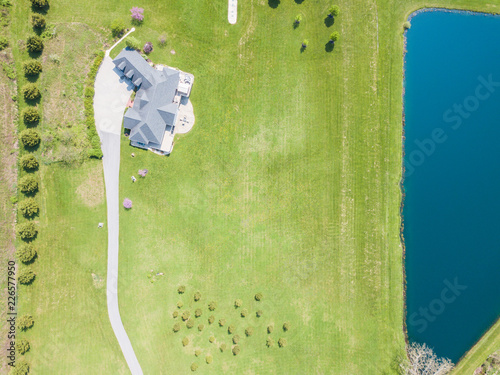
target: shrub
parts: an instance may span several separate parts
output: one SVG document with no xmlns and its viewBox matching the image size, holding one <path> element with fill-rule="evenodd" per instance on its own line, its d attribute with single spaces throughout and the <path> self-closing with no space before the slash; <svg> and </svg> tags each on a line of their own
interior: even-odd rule
<svg viewBox="0 0 500 375">
<path fill-rule="evenodd" d="M 267 331 L 269 334 L 273 332 L 274 328 L 274 327 L 272 324 L 267 327 Z"/>
<path fill-rule="evenodd" d="M 213 324 L 215 320 L 215 318 L 212 314 L 208 319 L 208 323 L 211 324 Z"/>
<path fill-rule="evenodd" d="M 189 319 L 186 323 L 187 328 L 190 329 L 194 327 L 194 321 L 193 319 Z"/>
<path fill-rule="evenodd" d="M 266 346 L 268 347 L 272 347 L 274 344 L 274 342 L 272 338 L 270 337 L 268 337 L 266 341 Z"/>
<path fill-rule="evenodd" d="M 290 324 L 287 322 L 286 321 L 283 325 L 283 331 L 285 331 L 285 332 L 289 330 L 290 328 Z"/>
<path fill-rule="evenodd" d="M 211 364 L 213 360 L 212 356 L 208 355 L 210 356 L 206 356 L 206 360 L 205 358 L 207 364 Z"/>
<path fill-rule="evenodd" d="M 198 368 L 198 364 L 194 363 L 192 363 L 190 369 L 191 367 L 191 371 L 193 371 L 193 372 L 197 370 Z"/>
<path fill-rule="evenodd" d="M 228 334 L 232 334 L 234 333 L 236 329 L 234 325 L 229 325 L 228 328 Z"/>
<path fill-rule="evenodd" d="M 197 349 L 196 351 L 195 349 L 195 356 L 198 357 L 201 355 L 201 350 Z"/>
<path fill-rule="evenodd" d="M 122 20 L 118 19 L 115 19 L 111 24 L 111 30 L 113 37 L 119 37 L 123 32 L 125 28 L 125 24 Z"/>
<path fill-rule="evenodd" d="M 19 318 L 17 322 L 17 326 L 20 330 L 24 331 L 30 328 L 34 325 L 34 320 L 32 316 L 28 314 L 25 314 Z"/>
<path fill-rule="evenodd" d="M 27 198 L 22 201 L 19 205 L 19 210 L 22 214 L 23 216 L 28 218 L 38 214 L 39 210 L 39 208 L 38 204 L 35 200 L 34 198 Z"/>
<path fill-rule="evenodd" d="M 243 309 L 240 314 L 243 318 L 247 316 L 248 312 L 248 311 L 247 309 Z"/>
<path fill-rule="evenodd" d="M 178 316 L 178 311 L 174 311 L 172 314 L 173 318 L 177 318 Z"/>
<path fill-rule="evenodd" d="M 26 46 L 29 52 L 40 52 L 43 50 L 44 46 L 43 41 L 40 37 L 36 35 L 31 36 L 27 38 Z"/>
<path fill-rule="evenodd" d="M 0 51 L 3 50 L 8 47 L 9 44 L 7 38 L 6 38 L 2 36 L 0 36 Z"/>
<path fill-rule="evenodd" d="M 240 339 L 239 335 L 234 335 L 232 339 L 232 342 L 235 344 L 239 344 L 237 343 L 241 340 Z"/>
<path fill-rule="evenodd" d="M 131 209 L 133 205 L 132 201 L 128 198 L 125 198 L 123 202 L 123 205 L 125 209 Z"/>
<path fill-rule="evenodd" d="M 141 45 L 141 44 L 137 38 L 130 36 L 128 36 L 125 42 L 127 47 L 128 47 L 135 50 L 139 50 Z"/>
<path fill-rule="evenodd" d="M 237 344 L 232 350 L 233 355 L 235 356 L 239 354 L 240 352 L 240 348 Z"/>
<path fill-rule="evenodd" d="M 179 294 L 181 294 L 185 293 L 186 287 L 184 286 L 179 286 L 177 291 L 178 291 Z"/>
<path fill-rule="evenodd" d="M 286 346 L 287 344 L 287 340 L 284 338 L 280 338 L 278 341 L 278 346 L 281 348 Z"/>
<path fill-rule="evenodd" d="M 338 31 L 334 31 L 334 32 L 330 34 L 330 42 L 334 43 L 335 42 L 339 39 L 339 33 Z"/>
<path fill-rule="evenodd" d="M 405 21 L 403 25 L 403 27 L 406 31 L 407 30 L 411 28 L 411 23 L 409 21 Z"/>
<path fill-rule="evenodd" d="M 28 223 L 24 223 L 18 224 L 16 226 L 16 230 L 17 234 L 20 238 L 24 240 L 28 240 L 32 239 L 36 236 L 38 232 L 36 228 L 34 223 L 30 222 L 26 222 Z"/>
<path fill-rule="evenodd" d="M 301 45 L 303 49 L 307 48 L 307 47 L 309 43 L 310 42 L 306 39 L 303 40 Z"/>
<path fill-rule="evenodd" d="M 201 294 L 200 292 L 196 292 L 194 295 L 194 301 L 199 301 L 201 298 Z"/>
<path fill-rule="evenodd" d="M 153 50 L 153 44 L 150 42 L 148 42 L 144 45 L 143 50 L 145 54 L 147 54 L 151 53 Z"/>
<path fill-rule="evenodd" d="M 187 321 L 190 317 L 190 311 L 186 310 L 187 311 L 184 311 L 182 315 L 182 319 L 183 321 Z"/>
<path fill-rule="evenodd" d="M 203 332 L 204 326 L 203 324 L 199 324 L 198 326 L 198 330 L 201 332 L 202 330 Z"/>
<path fill-rule="evenodd" d="M 37 168 L 38 168 L 39 164 L 36 158 L 33 154 L 26 154 L 21 157 L 20 162 L 21 167 L 26 170 L 33 170 Z"/>
<path fill-rule="evenodd" d="M 180 323 L 175 323 L 173 326 L 173 332 L 177 332 L 180 331 L 181 327 Z"/>
<path fill-rule="evenodd" d="M 210 336 L 209 339 L 209 341 L 210 343 L 214 343 L 215 341 L 215 337 L 214 336 Z"/>
<path fill-rule="evenodd" d="M 241 307 L 243 302 L 242 301 L 241 299 L 236 299 L 234 303 L 235 308 L 237 308 Z"/>
<path fill-rule="evenodd" d="M 28 193 L 28 194 L 36 192 L 38 189 L 38 183 L 36 179 L 31 175 L 26 175 L 19 180 L 19 186 L 20 190 L 24 193 Z"/>
<path fill-rule="evenodd" d="M 222 352 L 224 352 L 226 349 L 226 345 L 227 344 L 223 343 L 219 346 L 219 350 Z"/>
<path fill-rule="evenodd" d="M 37 109 L 38 108 L 32 107 L 26 107 L 22 112 L 22 116 L 25 123 L 29 124 L 33 124 L 39 122 L 40 118 L 40 114 Z"/>
<path fill-rule="evenodd" d="M 181 301 L 180 300 L 177 304 L 177 306 L 179 309 L 183 307 L 183 302 Z"/>
<path fill-rule="evenodd" d="M 209 303 L 208 307 L 210 311 L 214 311 L 217 307 L 217 303 L 214 301 L 213 301 Z"/>
<path fill-rule="evenodd" d="M 263 313 L 263 311 L 262 310 L 258 310 L 256 313 L 256 315 L 258 318 L 262 317 Z"/>
<path fill-rule="evenodd" d="M 226 324 L 226 320 L 224 319 L 220 319 L 219 322 L 219 326 L 222 327 Z"/>
<path fill-rule="evenodd" d="M 11 370 L 9 373 L 9 375 L 26 375 L 29 373 L 29 369 L 30 369 L 29 365 L 26 361 L 22 360 L 19 360 Z"/>
<path fill-rule="evenodd" d="M 34 7 L 43 8 L 49 5 L 48 0 L 31 0 L 31 2 Z"/>
<path fill-rule="evenodd" d="M 32 244 L 22 244 L 16 252 L 16 256 L 21 262 L 25 263 L 29 263 L 34 259 L 37 254 L 36 250 Z"/>
<path fill-rule="evenodd" d="M 143 21 L 144 19 L 144 14 L 143 16 L 144 9 L 142 8 L 136 7 L 132 7 L 130 10 L 133 22 L 137 22 L 139 23 Z"/>
<path fill-rule="evenodd" d="M 188 345 L 189 343 L 189 339 L 186 337 L 185 336 L 182 340 L 182 344 L 184 347 Z"/>
<path fill-rule="evenodd" d="M 16 348 L 19 354 L 20 353 L 22 355 L 29 351 L 30 347 L 29 341 L 25 339 L 20 339 L 16 344 Z"/>
<path fill-rule="evenodd" d="M 98 149 L 91 149 L 87 151 L 87 156 L 90 158 L 95 158 L 99 159 L 103 157 L 103 154 L 101 149 L 100 148 Z"/>
<path fill-rule="evenodd" d="M 20 139 L 24 146 L 27 147 L 33 147 L 37 146 L 40 142 L 41 138 L 39 132 L 33 129 L 24 129 L 20 134 Z"/>
<path fill-rule="evenodd" d="M 339 6 L 335 5 L 333 5 L 328 9 L 329 13 L 328 15 L 331 17 L 336 17 L 340 14 L 340 10 Z"/>
<path fill-rule="evenodd" d="M 249 327 L 245 329 L 245 335 L 248 337 L 253 335 L 254 331 L 252 327 Z"/>
<path fill-rule="evenodd" d="M 31 23 L 34 28 L 44 28 L 46 25 L 45 17 L 43 15 L 39 14 L 32 14 L 31 19 Z"/>
<path fill-rule="evenodd" d="M 26 285 L 30 284 L 34 279 L 35 277 L 35 273 L 29 268 L 22 268 L 18 274 L 18 279 L 19 283 Z"/>
<path fill-rule="evenodd" d="M 300 24 L 300 23 L 302 20 L 302 16 L 303 15 L 299 14 L 295 17 L 295 24 L 298 24 L 296 25 Z"/>
<path fill-rule="evenodd" d="M 199 308 L 195 310 L 195 317 L 197 318 L 201 316 L 202 314 L 202 310 Z"/>
<path fill-rule="evenodd" d="M 254 297 L 256 301 L 261 301 L 263 297 L 262 293 L 256 293 Z"/>
<path fill-rule="evenodd" d="M 25 99 L 28 100 L 34 100 L 40 97 L 41 95 L 40 90 L 39 90 L 37 85 L 33 83 L 28 83 L 23 86 L 21 90 Z"/>
</svg>

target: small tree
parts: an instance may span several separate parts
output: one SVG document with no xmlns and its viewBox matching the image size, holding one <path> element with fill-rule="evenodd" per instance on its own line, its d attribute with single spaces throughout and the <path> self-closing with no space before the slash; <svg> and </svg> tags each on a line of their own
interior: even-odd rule
<svg viewBox="0 0 500 375">
<path fill-rule="evenodd" d="M 296 25 L 300 24 L 300 23 L 302 20 L 302 16 L 303 15 L 299 14 L 295 17 L 295 21 L 294 21 Z"/>
<path fill-rule="evenodd" d="M 309 43 L 310 42 L 306 39 L 303 40 L 301 45 L 303 49 L 306 49 Z"/>
<path fill-rule="evenodd" d="M 274 324 L 273 326 L 272 324 L 267 327 L 267 331 L 270 335 L 272 333 L 274 329 Z"/>
<path fill-rule="evenodd" d="M 196 350 L 195 351 L 195 356 L 198 357 L 200 356 L 202 352 L 200 352 L 202 351 L 198 349 Z"/>
<path fill-rule="evenodd" d="M 193 371 L 193 372 L 197 370 L 199 366 L 198 365 L 197 363 L 192 363 L 190 367 L 191 371 Z"/>
<path fill-rule="evenodd" d="M 283 331 L 285 331 L 285 332 L 289 330 L 290 328 L 290 323 L 286 322 L 283 324 Z"/>
<path fill-rule="evenodd" d="M 247 337 L 252 336 L 254 331 L 252 327 L 249 327 L 245 329 L 245 334 Z"/>
<path fill-rule="evenodd" d="M 21 157 L 20 162 L 21 167 L 26 170 L 33 170 L 38 168 L 39 164 L 36 158 L 33 154 L 26 154 Z"/>
<path fill-rule="evenodd" d="M 133 205 L 132 201 L 128 198 L 125 198 L 123 202 L 123 204 L 124 208 L 128 210 L 129 209 L 131 209 Z"/>
<path fill-rule="evenodd" d="M 43 8 L 49 5 L 48 0 L 31 0 L 32 6 L 39 8 Z"/>
<path fill-rule="evenodd" d="M 16 348 L 19 354 L 23 355 L 24 354 L 29 351 L 30 347 L 29 341 L 25 339 L 20 339 L 16 344 Z"/>
<path fill-rule="evenodd" d="M 27 107 L 22 111 L 22 115 L 23 119 L 26 124 L 34 124 L 39 122 L 40 118 L 40 114 L 38 111 L 36 107 Z"/>
<path fill-rule="evenodd" d="M 36 250 L 32 244 L 22 244 L 16 252 L 16 256 L 21 262 L 25 263 L 29 263 L 34 259 L 37 254 Z"/>
<path fill-rule="evenodd" d="M 209 339 L 209 341 L 210 343 L 214 343 L 215 341 L 215 337 L 214 336 L 210 336 Z"/>
<path fill-rule="evenodd" d="M 194 321 L 193 319 L 189 319 L 186 323 L 187 328 L 190 329 L 194 327 Z"/>
<path fill-rule="evenodd" d="M 35 278 L 35 273 L 29 268 L 24 268 L 20 270 L 18 274 L 18 279 L 19 283 L 26 285 L 30 284 Z"/>
<path fill-rule="evenodd" d="M 201 316 L 202 314 L 202 310 L 199 308 L 195 310 L 195 317 L 197 318 Z"/>
<path fill-rule="evenodd" d="M 31 194 L 37 191 L 38 189 L 38 183 L 36 179 L 31 175 L 26 175 L 19 180 L 19 186 L 20 190 L 24 193 Z"/>
<path fill-rule="evenodd" d="M 172 314 L 173 318 L 177 318 L 178 316 L 178 311 L 174 311 Z"/>
<path fill-rule="evenodd" d="M 38 204 L 35 200 L 34 198 L 27 198 L 20 202 L 19 206 L 19 210 L 24 217 L 29 218 L 39 213 L 39 208 Z"/>
<path fill-rule="evenodd" d="M 214 311 L 217 307 L 217 303 L 215 301 L 211 301 L 213 302 L 210 302 L 208 306 L 210 311 Z"/>
<path fill-rule="evenodd" d="M 237 308 L 241 307 L 243 302 L 242 301 L 241 299 L 236 299 L 234 303 L 235 308 Z"/>
<path fill-rule="evenodd" d="M 219 322 L 219 326 L 222 327 L 226 324 L 226 320 L 224 319 L 220 319 Z"/>
<path fill-rule="evenodd" d="M 212 314 L 208 319 L 208 323 L 211 324 L 213 324 L 215 320 L 215 318 Z"/>
<path fill-rule="evenodd" d="M 247 309 L 243 309 L 240 314 L 243 318 L 247 316 L 248 312 L 248 311 Z"/>
<path fill-rule="evenodd" d="M 40 61 L 35 60 L 31 60 L 25 61 L 23 64 L 23 71 L 25 75 L 30 76 L 38 75 L 42 70 L 42 65 Z"/>
<path fill-rule="evenodd" d="M 43 50 L 44 46 L 43 41 L 40 37 L 36 35 L 31 36 L 27 38 L 26 46 L 29 52 L 40 52 Z"/>
<path fill-rule="evenodd" d="M 228 328 L 228 334 L 232 334 L 234 333 L 236 329 L 234 325 L 229 325 Z"/>
<path fill-rule="evenodd" d="M 140 50 L 141 46 L 141 44 L 137 38 L 130 36 L 128 36 L 125 42 L 127 47 L 128 47 L 135 50 Z"/>
<path fill-rule="evenodd" d="M 188 345 L 189 343 L 189 339 L 186 337 L 185 336 L 182 340 L 182 344 L 184 347 Z"/>
<path fill-rule="evenodd" d="M 17 234 L 20 238 L 24 240 L 28 240 L 32 239 L 36 236 L 38 232 L 36 228 L 34 223 L 30 222 L 26 222 L 28 223 L 24 223 L 18 224 L 16 226 L 16 230 Z"/>
<path fill-rule="evenodd" d="M 180 323 L 175 323 L 173 326 L 173 332 L 179 332 L 181 328 L 181 327 Z"/>
<path fill-rule="evenodd" d="M 144 9 L 142 8 L 137 7 L 133 7 L 130 9 L 132 20 L 132 21 L 136 23 L 140 23 L 143 22 L 144 18 L 143 11 L 144 13 Z"/>
<path fill-rule="evenodd" d="M 205 359 L 207 364 L 211 364 L 213 360 L 212 356 L 209 355 L 205 357 L 207 358 Z"/>
<path fill-rule="evenodd" d="M 2 36 L 0 36 L 0 51 L 3 50 L 8 47 L 9 44 L 7 38 Z"/>
<path fill-rule="evenodd" d="M 410 29 L 411 28 L 411 24 L 410 21 L 405 21 L 403 24 L 403 28 L 406 30 Z"/>
<path fill-rule="evenodd" d="M 237 344 L 232 350 L 233 355 L 235 356 L 239 354 L 240 352 L 240 348 Z"/>
<path fill-rule="evenodd" d="M 185 310 L 182 315 L 182 319 L 183 321 L 187 321 L 190 317 L 190 311 L 186 310 Z"/>
<path fill-rule="evenodd" d="M 180 309 L 183 307 L 183 303 L 184 302 L 180 301 L 177 303 L 177 307 Z"/>
<path fill-rule="evenodd" d="M 332 18 L 336 17 L 340 15 L 340 10 L 339 6 L 335 5 L 334 5 L 330 7 L 328 11 L 329 11 L 328 17 Z"/>
<path fill-rule="evenodd" d="M 262 310 L 258 310 L 256 313 L 256 315 L 258 318 L 262 317 L 263 313 L 263 311 Z"/>
<path fill-rule="evenodd" d="M 24 360 L 18 360 L 15 365 L 11 370 L 9 373 L 9 375 L 28 375 L 30 368 L 29 364 Z"/>
<path fill-rule="evenodd" d="M 32 316 L 28 314 L 26 314 L 17 319 L 19 320 L 17 322 L 17 326 L 20 330 L 24 331 L 34 326 L 34 320 Z"/>
<path fill-rule="evenodd" d="M 120 37 L 123 32 L 125 28 L 125 24 L 122 20 L 118 19 L 115 19 L 111 24 L 111 30 L 113 37 Z"/>
<path fill-rule="evenodd" d="M 256 293 L 254 297 L 256 301 L 261 301 L 263 297 L 262 293 Z"/>
<path fill-rule="evenodd" d="M 196 302 L 200 300 L 201 298 L 201 294 L 200 292 L 196 292 L 194 295 L 194 301 L 196 301 Z"/>
<path fill-rule="evenodd" d="M 27 147 L 34 147 L 38 145 L 40 143 L 41 139 L 39 132 L 33 129 L 24 129 L 20 134 L 20 139 L 24 146 Z"/>
<path fill-rule="evenodd" d="M 339 33 L 338 31 L 334 31 L 334 32 L 330 34 L 330 43 L 332 43 L 332 44 L 338 40 L 339 38 Z"/>
<path fill-rule="evenodd" d="M 148 42 L 144 45 L 143 50 L 145 54 L 147 54 L 151 53 L 153 50 L 153 46 L 152 42 Z"/>
<path fill-rule="evenodd" d="M 204 325 L 203 324 L 199 324 L 198 327 L 198 331 L 201 331 L 199 332 L 203 331 L 204 327 Z"/>
<path fill-rule="evenodd" d="M 31 15 L 31 23 L 34 28 L 38 28 L 41 29 L 45 27 L 46 25 L 46 21 L 44 16 L 40 14 L 36 13 Z"/>
<path fill-rule="evenodd" d="M 449 373 L 454 367 L 453 363 L 448 358 L 438 358 L 431 348 L 430 348 L 425 344 L 412 343 L 407 349 L 408 358 L 406 358 L 400 365 L 403 375 L 437 374 L 444 375 Z"/>
<path fill-rule="evenodd" d="M 268 337 L 266 341 L 266 346 L 268 347 L 272 347 L 274 344 L 274 342 L 272 338 L 270 337 Z"/>
<path fill-rule="evenodd" d="M 287 344 L 287 340 L 284 338 L 280 338 L 278 341 L 278 346 L 281 348 L 285 347 Z"/>
<path fill-rule="evenodd" d="M 39 90 L 37 85 L 33 83 L 28 83 L 23 86 L 21 90 L 25 99 L 28 100 L 34 100 L 40 97 L 41 95 L 40 90 Z"/>
<path fill-rule="evenodd" d="M 221 343 L 219 347 L 219 349 L 222 353 L 223 352 L 226 350 L 226 345 L 225 343 Z"/>
<path fill-rule="evenodd" d="M 183 285 L 182 285 L 178 287 L 177 291 L 180 295 L 181 294 L 185 293 L 186 287 Z"/>
<path fill-rule="evenodd" d="M 238 344 L 238 343 L 240 340 L 240 336 L 238 335 L 234 335 L 232 339 L 232 341 L 234 344 Z"/>
</svg>

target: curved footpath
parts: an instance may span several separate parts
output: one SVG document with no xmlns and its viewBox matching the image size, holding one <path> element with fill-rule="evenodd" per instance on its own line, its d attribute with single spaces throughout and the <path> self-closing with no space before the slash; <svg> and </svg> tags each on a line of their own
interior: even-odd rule
<svg viewBox="0 0 500 375">
<path fill-rule="evenodd" d="M 114 65 L 108 54 L 117 43 L 107 52 L 96 77 L 95 86 L 94 106 L 96 127 L 100 136 L 103 155 L 103 165 L 106 191 L 107 209 L 108 237 L 107 297 L 108 314 L 114 332 L 132 375 L 142 375 L 143 373 L 120 317 L 117 292 L 118 278 L 119 222 L 119 176 L 120 154 L 120 139 L 124 109 L 132 92 L 132 88 L 119 79 L 118 75 L 113 71 Z"/>
</svg>

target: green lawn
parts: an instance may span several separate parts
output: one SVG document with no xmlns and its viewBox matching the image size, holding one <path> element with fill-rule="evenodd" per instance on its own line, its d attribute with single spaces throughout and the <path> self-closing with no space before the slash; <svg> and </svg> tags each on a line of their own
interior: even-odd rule
<svg viewBox="0 0 500 375">
<path fill-rule="evenodd" d="M 402 24 L 408 14 L 422 6 L 451 6 L 449 1 L 426 2 L 393 0 L 339 1 L 342 13 L 330 28 L 323 23 L 330 1 L 290 1 L 258 0 L 240 1 L 237 25 L 227 24 L 227 1 L 148 1 L 147 5 L 118 0 L 84 2 L 52 0 L 47 19 L 69 33 L 60 41 L 72 52 L 60 65 L 61 75 L 54 74 L 49 60 L 41 81 L 45 88 L 58 82 L 71 99 L 81 90 L 68 62 L 79 52 L 86 61 L 97 45 L 109 36 L 106 28 L 114 18 L 128 19 L 128 9 L 136 5 L 145 7 L 145 21 L 134 34 L 141 42 L 152 41 L 155 47 L 151 59 L 195 74 L 192 96 L 197 123 L 191 133 L 177 138 L 173 154 L 166 158 L 128 147 L 123 138 L 120 197 L 133 199 L 133 210 L 121 213 L 119 296 L 121 316 L 145 374 L 188 374 L 192 362 L 200 364 L 199 373 L 298 374 L 395 374 L 394 364 L 404 349 L 402 254 L 399 235 L 403 45 Z M 32 287 L 20 289 L 21 312 L 33 312 L 36 326 L 26 334 L 34 343 L 27 357 L 35 373 L 112 374 L 128 372 L 108 320 L 105 301 L 106 233 L 97 231 L 96 223 L 105 219 L 105 203 L 95 198 L 81 198 L 87 176 L 102 176 L 100 164 L 92 162 L 77 167 L 45 166 L 40 171 L 42 178 L 39 254 L 35 267 L 37 278 Z M 217 349 L 219 343 L 231 343 L 225 328 L 207 325 L 207 302 L 217 301 L 216 319 L 225 318 L 241 337 L 241 353 L 235 357 Z M 182 301 L 193 316 L 198 303 L 203 310 L 203 333 L 183 327 L 179 333 L 172 332 L 177 301 Z M 11 40 L 24 39 L 28 31 L 27 0 L 17 2 Z M 500 1 L 458 0 L 452 6 L 500 12 Z M 252 317 L 241 318 L 231 304 L 240 297 Z M 326 46 L 329 34 L 336 29 L 342 34 L 333 51 Z M 266 348 L 266 326 L 275 324 L 273 348 Z M 133 185 L 129 177 L 144 167 L 151 172 Z M 296 30 L 291 26 L 298 12 L 304 19 Z M 156 41 L 165 32 L 168 44 L 161 49 Z M 242 330 L 251 325 L 256 333 L 246 339 Z M 306 37 L 310 43 L 306 51 L 300 53 L 300 42 Z M 292 325 L 288 333 L 279 330 L 285 320 Z M 279 349 L 276 342 L 283 336 L 289 345 Z M 180 284 L 188 288 L 182 297 L 175 291 Z M 478 354 L 477 360 L 487 358 L 489 347 Z M 78 108 L 65 125 L 80 118 Z M 197 290 L 203 295 L 199 303 L 191 299 Z M 256 292 L 264 293 L 262 302 L 252 300 Z M 18 67 L 26 56 L 15 51 Z M 84 196 L 103 194 L 102 186 Z M 181 339 L 188 336 L 191 342 L 183 349 Z M 203 362 L 209 352 L 213 357 L 213 364 Z M 67 99 L 59 92 L 56 97 L 64 104 Z M 193 353 L 197 347 L 203 352 L 197 359 Z M 260 319 L 254 315 L 259 308 L 264 312 Z M 96 44 L 87 43 L 96 32 Z M 80 26 L 83 32 L 70 33 Z M 213 334 L 216 344 L 207 340 Z"/>
</svg>

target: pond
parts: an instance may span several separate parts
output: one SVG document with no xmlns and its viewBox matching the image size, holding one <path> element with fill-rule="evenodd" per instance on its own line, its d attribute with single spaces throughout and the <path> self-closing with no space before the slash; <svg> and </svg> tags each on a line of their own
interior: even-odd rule
<svg viewBox="0 0 500 375">
<path fill-rule="evenodd" d="M 434 10 L 416 13 L 411 20 L 411 28 L 407 33 L 407 49 L 405 67 L 405 122 L 404 159 L 405 171 L 403 187 L 405 193 L 403 213 L 404 223 L 403 233 L 406 251 L 405 263 L 407 286 L 407 328 L 410 341 L 429 344 L 439 356 L 447 357 L 456 362 L 500 316 L 500 48 L 496 40 L 500 37 L 500 17 L 474 13 Z"/>
</svg>

